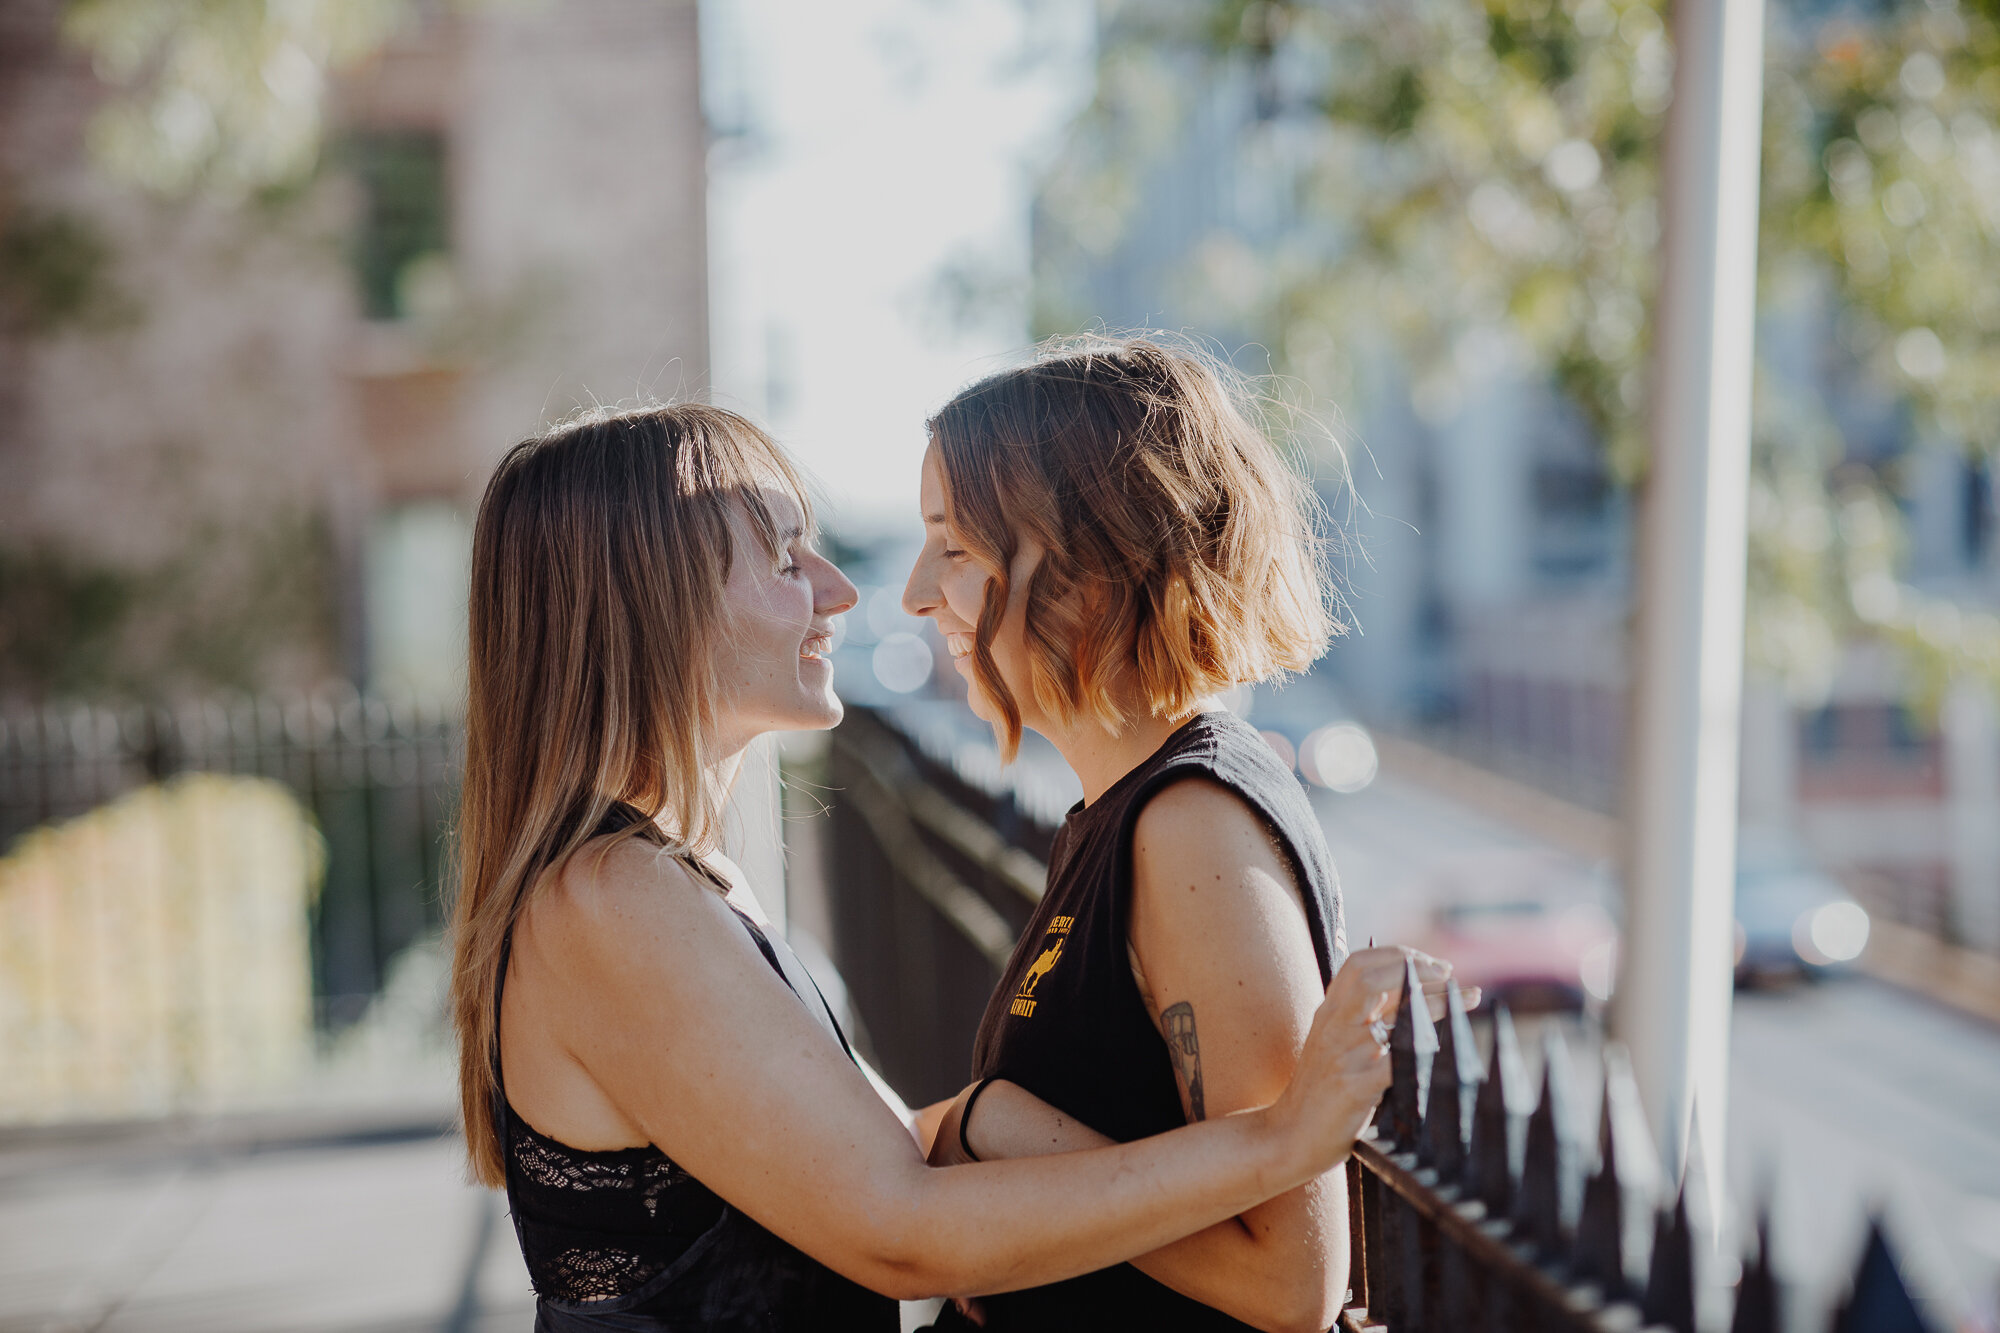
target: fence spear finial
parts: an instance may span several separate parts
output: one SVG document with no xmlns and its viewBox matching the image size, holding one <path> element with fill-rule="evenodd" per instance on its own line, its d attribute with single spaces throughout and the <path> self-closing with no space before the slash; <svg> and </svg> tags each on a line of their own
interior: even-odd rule
<svg viewBox="0 0 2000 1333">
<path fill-rule="evenodd" d="M 1770 1224 L 1770 1200 L 1767 1192 L 1757 1206 L 1754 1252 L 1744 1267 L 1737 1289 L 1730 1333 L 1778 1333 L 1782 1326 L 1782 1308 L 1780 1290 L 1771 1263 Z"/>
<path fill-rule="evenodd" d="M 1926 1321 L 1909 1292 L 1877 1216 L 1871 1218 L 1868 1239 L 1854 1281 L 1852 1293 L 1835 1320 L 1833 1333 L 1932 1333 L 1932 1326 Z"/>
<path fill-rule="evenodd" d="M 1402 992 L 1390 1041 L 1392 1081 L 1376 1112 L 1375 1123 L 1398 1151 L 1415 1151 L 1419 1149 L 1425 1095 L 1438 1042 L 1414 959 L 1406 953 Z"/>
<path fill-rule="evenodd" d="M 1659 1212 L 1649 1266 L 1650 1270 L 1642 1304 L 1643 1320 L 1648 1325 L 1663 1325 L 1679 1333 L 1695 1333 L 1695 1316 L 1692 1239 L 1688 1223 L 1684 1189 L 1676 1197 L 1672 1207 Z"/>
<path fill-rule="evenodd" d="M 1543 1073 L 1538 1104 L 1528 1122 L 1520 1186 L 1512 1215 L 1517 1228 L 1546 1260 L 1562 1259 L 1567 1224 L 1574 1216 L 1574 1199 L 1580 1184 L 1579 1152 L 1571 1099 L 1571 1071 L 1565 1042 L 1552 1024 L 1543 1029 Z"/>
<path fill-rule="evenodd" d="M 1457 1184 L 1465 1174 L 1466 1151 L 1475 1101 L 1483 1075 L 1460 988 L 1455 979 L 1447 981 L 1447 1015 L 1438 1033 L 1439 1047 L 1432 1063 L 1419 1164 L 1436 1169 L 1441 1184 Z"/>
<path fill-rule="evenodd" d="M 1689 1119 L 1681 1180 L 1670 1214 L 1662 1214 L 1653 1249 L 1642 1311 L 1648 1324 L 1665 1324 L 1680 1333 L 1695 1333 L 1697 1234 L 1712 1243 L 1717 1229 L 1716 1203 L 1705 1194 L 1706 1170 L 1699 1117 Z"/>
<path fill-rule="evenodd" d="M 1609 1302 L 1633 1298 L 1643 1278 L 1657 1181 L 1657 1154 L 1646 1122 L 1644 1108 L 1626 1052 L 1620 1043 L 1608 1042 L 1603 1051 L 1604 1078 L 1596 1169 L 1585 1186 L 1577 1229 L 1573 1272 L 1577 1280 L 1598 1283 Z"/>
<path fill-rule="evenodd" d="M 1511 1017 L 1504 1005 L 1494 1005 L 1493 1044 L 1487 1074 L 1477 1093 L 1467 1167 L 1467 1194 L 1485 1204 L 1489 1217 L 1504 1218 L 1509 1216 L 1525 1127 L 1526 1110 L 1520 1103 L 1526 1092 L 1526 1074 Z"/>
</svg>

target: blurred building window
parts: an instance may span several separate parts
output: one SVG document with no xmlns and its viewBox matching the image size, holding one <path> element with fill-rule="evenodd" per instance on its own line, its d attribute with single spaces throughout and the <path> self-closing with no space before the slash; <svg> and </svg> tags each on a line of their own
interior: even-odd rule
<svg viewBox="0 0 2000 1333">
<path fill-rule="evenodd" d="M 1901 703 L 1887 702 L 1833 703 L 1805 714 L 1801 730 L 1804 754 L 1809 761 L 1828 762 L 1847 756 L 1872 756 L 1883 760 L 1928 761 L 1936 742 L 1936 730 L 1914 709 Z"/>
<path fill-rule="evenodd" d="M 363 191 L 363 206 L 354 240 L 353 260 L 365 314 L 371 319 L 394 320 L 409 313 L 410 283 L 427 262 L 441 258 L 449 247 L 449 214 L 443 136 L 432 131 L 357 131 L 347 140 L 345 156 Z"/>
<path fill-rule="evenodd" d="M 1962 465 L 1962 531 L 1963 552 L 1966 564 L 1974 570 L 1984 565 L 1993 543 L 1995 523 L 1995 500 L 1990 462 L 1984 458 L 1965 458 Z"/>
<path fill-rule="evenodd" d="M 1536 460 L 1530 473 L 1534 522 L 1531 538 L 1535 572 L 1546 580 L 1563 581 L 1588 577 L 1602 572 L 1611 562 L 1614 540 L 1623 536 L 1614 521 L 1612 488 L 1601 454 L 1579 451 L 1572 457 Z"/>
<path fill-rule="evenodd" d="M 467 517 L 457 505 L 438 499 L 387 506 L 374 516 L 366 555 L 369 681 L 373 687 L 411 695 L 442 704 L 456 704 L 464 682 L 466 643 L 466 609 L 471 533 Z"/>
</svg>

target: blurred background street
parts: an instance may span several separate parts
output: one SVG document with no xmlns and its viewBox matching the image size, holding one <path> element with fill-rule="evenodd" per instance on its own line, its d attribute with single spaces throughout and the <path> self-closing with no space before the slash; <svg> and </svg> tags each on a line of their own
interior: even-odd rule
<svg viewBox="0 0 2000 1333">
<path fill-rule="evenodd" d="M 835 654 L 849 724 L 766 748 L 737 791 L 732 850 L 904 1095 L 919 1101 L 957 1089 L 993 955 L 1031 910 L 1033 870 L 1075 787 L 1045 746 L 1003 771 L 931 631 L 901 612 L 927 411 L 1042 338 L 1090 329 L 1178 331 L 1246 375 L 1320 499 L 1347 633 L 1306 679 L 1232 697 L 1309 788 L 1342 874 L 1351 937 L 1431 947 L 1540 1030 L 1593 1054 L 1621 971 L 1636 654 L 1631 647 L 1661 234 L 1661 134 L 1674 92 L 1670 13 L 1654 0 L 856 0 L 381 0 L 371 5 L 12 0 L 0 12 L 0 1330 L 526 1329 L 533 1304 L 502 1201 L 464 1185 L 441 1003 L 471 518 L 490 465 L 510 443 L 585 405 L 704 395 L 767 424 L 819 480 L 824 544 L 863 590 Z M 1937 1328 L 2000 1329 L 2000 388 L 2000 12 L 1991 0 L 1771 0 L 1766 16 L 1737 871 L 1726 1151 L 1733 1247 L 1758 1199 L 1775 1197 L 1778 1270 L 1801 1290 L 1800 1330 L 1840 1298 L 1873 1210 Z M 874 763 L 970 809 L 1015 859 L 972 856 L 909 809 L 869 804 Z M 952 885 L 906 874 L 891 830 L 909 826 Z"/>
</svg>

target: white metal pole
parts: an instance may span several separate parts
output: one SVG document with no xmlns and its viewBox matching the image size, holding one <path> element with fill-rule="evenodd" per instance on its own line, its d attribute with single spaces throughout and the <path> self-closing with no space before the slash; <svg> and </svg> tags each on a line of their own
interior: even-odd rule
<svg viewBox="0 0 2000 1333">
<path fill-rule="evenodd" d="M 1677 0 L 1672 9 L 1677 60 L 1662 176 L 1662 253 L 1649 418 L 1652 453 L 1641 506 L 1637 572 L 1633 702 L 1625 805 L 1626 932 L 1612 1025 L 1630 1049 L 1641 1094 L 1676 1175 L 1682 1166 L 1691 1118 L 1698 1118 L 1712 1198 L 1720 1198 L 1733 959 L 1732 932 L 1758 194 L 1763 7 L 1761 0 Z"/>
</svg>

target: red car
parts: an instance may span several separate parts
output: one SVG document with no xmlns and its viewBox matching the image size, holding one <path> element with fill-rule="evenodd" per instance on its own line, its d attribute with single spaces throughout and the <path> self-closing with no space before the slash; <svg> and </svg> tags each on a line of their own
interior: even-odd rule
<svg viewBox="0 0 2000 1333">
<path fill-rule="evenodd" d="M 1500 1001 L 1516 1012 L 1573 1011 L 1600 1006 L 1610 996 L 1619 942 L 1615 922 L 1604 904 L 1606 881 L 1586 867 L 1552 854 L 1522 851 L 1489 854 L 1449 864 L 1425 880 L 1431 907 L 1415 947 L 1452 963 L 1460 985 L 1481 987 L 1488 1003 Z"/>
</svg>

